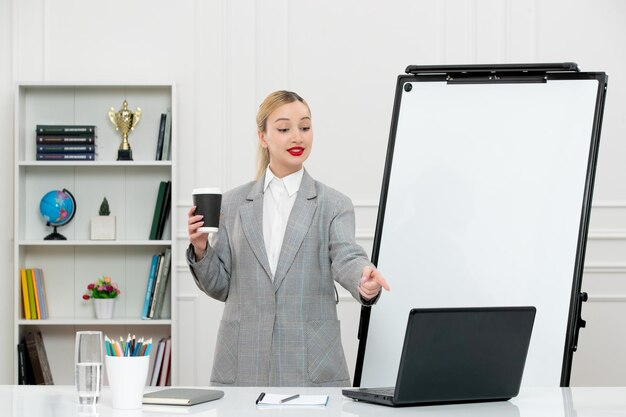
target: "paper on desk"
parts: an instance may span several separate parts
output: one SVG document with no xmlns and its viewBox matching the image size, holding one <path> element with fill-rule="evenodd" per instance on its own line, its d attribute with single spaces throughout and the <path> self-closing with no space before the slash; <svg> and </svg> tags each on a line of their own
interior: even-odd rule
<svg viewBox="0 0 626 417">
<path fill-rule="evenodd" d="M 326 406 L 329 396 L 327 395 L 301 395 L 297 398 L 284 403 L 281 403 L 280 401 L 291 396 L 291 394 L 273 394 L 269 393 L 264 396 L 262 400 L 258 402 L 258 406 Z"/>
</svg>

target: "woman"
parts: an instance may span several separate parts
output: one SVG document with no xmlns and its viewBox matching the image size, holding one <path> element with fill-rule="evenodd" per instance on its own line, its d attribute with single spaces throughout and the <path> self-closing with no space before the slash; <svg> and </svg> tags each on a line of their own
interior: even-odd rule
<svg viewBox="0 0 626 417">
<path fill-rule="evenodd" d="M 196 230 L 204 223 L 193 207 L 189 210 L 188 231 L 191 243 L 187 253 L 187 260 L 198 287 L 211 297 L 226 302 L 219 328 L 211 381 L 216 384 L 251 386 L 350 386 L 349 374 L 342 346 L 336 308 L 334 281 L 338 282 L 363 304 L 370 305 L 376 301 L 382 287 L 389 289 L 384 277 L 370 263 L 365 252 L 354 240 L 354 211 L 350 200 L 340 193 L 312 179 L 302 165 L 311 153 L 313 133 L 310 109 L 305 101 L 294 92 L 278 91 L 269 95 L 260 106 L 257 116 L 259 147 L 259 164 L 258 179 L 223 194 L 219 232 L 210 238 Z"/>
</svg>

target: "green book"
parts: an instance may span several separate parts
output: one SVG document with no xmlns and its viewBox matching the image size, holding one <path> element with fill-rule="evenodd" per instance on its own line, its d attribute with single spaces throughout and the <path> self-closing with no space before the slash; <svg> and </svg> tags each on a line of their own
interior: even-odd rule
<svg viewBox="0 0 626 417">
<path fill-rule="evenodd" d="M 171 109 L 167 107 L 166 116 L 166 123 L 165 128 L 163 146 L 160 160 L 169 160 L 170 158 L 171 131 L 172 119 Z"/>
<path fill-rule="evenodd" d="M 159 187 L 157 197 L 151 229 L 150 233 L 149 240 L 157 240 L 157 234 L 159 222 L 161 216 L 161 212 L 163 209 L 165 194 L 167 182 L 165 181 L 161 181 Z"/>
</svg>

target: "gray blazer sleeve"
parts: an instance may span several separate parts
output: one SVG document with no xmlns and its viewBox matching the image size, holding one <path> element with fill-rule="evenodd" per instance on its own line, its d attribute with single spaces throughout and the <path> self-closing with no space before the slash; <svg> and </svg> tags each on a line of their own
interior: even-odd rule
<svg viewBox="0 0 626 417">
<path fill-rule="evenodd" d="M 364 305 L 370 305 L 375 304 L 380 296 L 380 293 L 375 297 L 370 300 L 363 299 L 359 293 L 358 288 L 363 268 L 368 265 L 373 266 L 363 248 L 355 242 L 355 217 L 353 205 L 349 198 L 342 196 L 336 199 L 337 205 L 335 206 L 334 215 L 330 225 L 329 236 L 329 244 L 331 263 L 331 269 L 335 280 L 342 286 L 351 293 L 354 298 Z"/>
<path fill-rule="evenodd" d="M 220 225 L 214 249 L 208 243 L 204 258 L 197 262 L 195 256 L 193 245 L 190 244 L 187 250 L 186 259 L 197 286 L 204 292 L 211 297 L 224 302 L 228 296 L 230 284 L 231 258 L 230 248 L 228 244 L 228 235 L 224 224 L 220 219 Z"/>
</svg>

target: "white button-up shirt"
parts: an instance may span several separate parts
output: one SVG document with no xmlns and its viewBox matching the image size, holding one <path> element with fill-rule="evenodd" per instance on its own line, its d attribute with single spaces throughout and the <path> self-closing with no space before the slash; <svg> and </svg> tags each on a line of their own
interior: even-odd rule
<svg viewBox="0 0 626 417">
<path fill-rule="evenodd" d="M 272 280 L 275 274 L 285 233 L 290 214 L 296 199 L 303 175 L 304 171 L 302 169 L 281 179 L 275 177 L 268 165 L 265 176 L 264 189 L 263 216 L 263 233 L 265 246 L 272 275 Z"/>
</svg>

